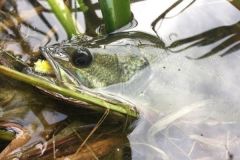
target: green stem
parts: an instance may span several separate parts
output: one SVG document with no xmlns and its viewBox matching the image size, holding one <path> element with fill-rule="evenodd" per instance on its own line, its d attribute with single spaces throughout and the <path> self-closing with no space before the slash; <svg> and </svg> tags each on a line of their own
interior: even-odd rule
<svg viewBox="0 0 240 160">
<path fill-rule="evenodd" d="M 12 78 L 26 83 L 31 85 L 40 87 L 49 91 L 56 92 L 61 94 L 64 96 L 69 97 L 82 101 L 86 102 L 90 104 L 98 106 L 106 109 L 110 109 L 110 110 L 136 118 L 138 117 L 138 112 L 135 110 L 130 109 L 130 106 L 122 104 L 115 104 L 111 103 L 99 98 L 89 94 L 85 93 L 77 92 L 73 92 L 73 91 L 66 88 L 63 88 L 45 81 L 42 79 L 24 74 L 15 70 L 13 70 L 2 65 L 0 65 L 0 73 Z"/>
<path fill-rule="evenodd" d="M 80 33 L 77 28 L 75 21 L 72 16 L 71 13 L 67 7 L 64 3 L 63 0 L 48 0 L 48 2 L 53 11 L 55 15 L 58 19 L 62 25 L 66 32 L 69 38 L 73 36 L 71 35 L 75 35 Z"/>
<path fill-rule="evenodd" d="M 101 10 L 103 15 L 103 19 L 106 27 L 106 30 L 108 33 L 113 31 L 122 27 L 128 23 L 132 20 L 132 17 L 130 7 L 130 0 L 99 0 Z"/>
</svg>

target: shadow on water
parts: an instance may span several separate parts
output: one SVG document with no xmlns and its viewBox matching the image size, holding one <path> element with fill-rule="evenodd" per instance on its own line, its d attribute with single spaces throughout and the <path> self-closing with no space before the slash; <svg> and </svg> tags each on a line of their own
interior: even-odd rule
<svg viewBox="0 0 240 160">
<path fill-rule="evenodd" d="M 182 39 L 176 41 L 171 43 L 170 45 L 166 46 L 172 53 L 179 53 L 184 51 L 195 46 L 205 46 L 213 44 L 217 42 L 221 43 L 206 53 L 200 56 L 195 55 L 197 57 L 193 59 L 199 59 L 208 57 L 216 54 L 224 50 L 226 50 L 219 56 L 224 56 L 230 54 L 239 49 L 240 45 L 239 40 L 240 42 L 240 36 L 239 31 L 240 25 L 238 21 L 237 23 L 230 25 L 226 25 L 214 28 L 210 28 L 210 29 L 204 32 Z M 196 1 L 197 0 L 193 0 L 189 2 L 188 2 L 183 6 L 180 5 L 185 1 L 181 0 L 178 0 L 180 1 L 177 1 L 172 5 L 152 22 L 151 25 L 153 30 L 156 34 L 161 40 L 161 36 L 158 35 L 158 30 L 161 30 L 161 26 L 164 20 L 172 19 L 176 17 L 185 11 L 193 5 Z M 178 10 L 173 14 L 175 15 L 167 16 L 170 12 L 176 10 L 174 9 Z"/>
<path fill-rule="evenodd" d="M 167 47 L 173 52 L 180 52 L 192 47 L 197 46 L 205 46 L 210 45 L 213 43 L 224 40 L 224 41 L 220 43 L 220 44 L 201 56 L 196 58 L 197 59 L 205 58 L 211 56 L 220 52 L 228 48 L 226 51 L 219 56 L 224 56 L 232 53 L 240 49 L 240 35 L 239 33 L 240 23 L 238 22 L 234 24 L 229 26 L 224 26 L 218 27 L 191 37 L 185 38 L 187 39 L 182 39 L 174 42 L 169 46 Z M 187 47 L 182 47 L 180 46 L 185 46 L 188 45 Z M 175 48 L 180 48 L 182 49 L 177 49 Z"/>
<path fill-rule="evenodd" d="M 167 10 L 160 14 L 151 24 L 152 29 L 156 34 L 157 35 L 158 35 L 157 30 L 160 29 L 162 23 L 164 19 L 172 18 L 182 13 L 183 12 L 195 2 L 197 0 L 193 0 L 188 4 L 186 5 L 188 6 L 183 6 L 185 7 L 181 9 L 175 16 L 167 17 L 167 14 L 173 10 L 177 7 L 182 3 L 184 2 L 183 0 L 179 0 L 177 1 L 168 8 L 167 9 Z M 160 37 L 159 37 L 160 39 L 162 38 Z"/>
</svg>

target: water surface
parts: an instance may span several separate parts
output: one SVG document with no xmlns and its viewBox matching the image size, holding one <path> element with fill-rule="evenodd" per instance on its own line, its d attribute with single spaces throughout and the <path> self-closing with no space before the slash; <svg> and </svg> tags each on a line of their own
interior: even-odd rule
<svg viewBox="0 0 240 160">
<path fill-rule="evenodd" d="M 119 88 L 117 94 L 121 94 L 129 100 L 136 104 L 141 113 L 140 117 L 133 131 L 122 135 L 124 141 L 118 142 L 115 137 L 121 132 L 117 130 L 110 142 L 128 145 L 128 140 L 132 152 L 120 150 L 126 154 L 120 154 L 119 159 L 161 159 L 165 160 L 218 159 L 240 159 L 239 148 L 240 144 L 239 119 L 240 115 L 239 100 L 240 91 L 238 83 L 240 79 L 238 75 L 240 68 L 238 63 L 240 59 L 239 50 L 240 42 L 239 27 L 240 13 L 238 9 L 226 0 L 197 0 L 171 1 L 147 0 L 132 3 L 131 7 L 134 17 L 138 23 L 136 27 L 124 31 L 142 31 L 159 38 L 163 44 L 162 51 L 167 52 L 168 56 L 151 63 L 151 76 L 143 76 L 141 81 L 134 85 L 135 89 L 129 89 L 121 85 L 103 89 L 114 93 Z M 31 17 L 26 16 L 27 11 L 34 13 L 33 4 L 26 0 L 18 0 L 17 5 L 18 14 L 36 30 L 20 22 L 19 30 L 14 30 L 15 25 L 6 33 L 25 41 L 25 43 L 20 43 L 15 38 L 7 37 L 7 41 L 2 45 L 4 49 L 23 55 L 22 59 L 31 61 L 32 57 L 38 54 L 38 47 L 59 42 L 68 38 L 60 24 L 49 10 L 46 1 L 38 1 L 45 9 L 42 14 Z M 51 125 L 56 123 L 65 124 L 67 117 L 72 116 L 69 111 L 51 109 L 47 106 L 41 112 L 45 120 L 36 120 L 38 110 L 34 112 L 30 109 L 24 110 L 25 116 L 19 118 L 22 125 L 34 121 L 41 126 L 45 121 Z M 90 10 L 91 14 L 77 12 L 80 30 L 88 35 L 96 36 L 96 30 L 102 22 L 97 3 L 87 4 L 95 8 Z M 84 119 L 77 114 L 66 123 L 74 122 L 86 125 Z M 103 156 L 111 159 L 118 154 L 119 148 L 115 146 L 112 152 L 107 149 L 111 154 Z M 43 136 L 37 136 L 32 141 L 36 144 Z M 47 130 L 43 127 L 39 127 L 37 134 Z M 93 122 L 86 121 L 90 124 L 96 125 L 100 117 Z M 99 129 L 100 133 L 110 129 L 103 125 L 103 131 Z M 154 49 L 149 49 L 149 52 L 154 52 Z M 148 84 L 138 83 L 144 81 Z M 47 19 L 48 23 L 41 18 Z M 77 143 L 75 149 L 79 147 Z M 54 156 L 54 152 L 49 156 Z M 45 142 L 46 138 L 41 141 Z"/>
</svg>

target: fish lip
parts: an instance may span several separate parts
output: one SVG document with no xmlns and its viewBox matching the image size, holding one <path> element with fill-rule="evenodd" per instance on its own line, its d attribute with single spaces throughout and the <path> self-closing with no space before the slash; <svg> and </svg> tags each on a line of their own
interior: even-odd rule
<svg viewBox="0 0 240 160">
<path fill-rule="evenodd" d="M 46 59 L 50 64 L 52 67 L 54 71 L 54 73 L 57 79 L 61 79 L 60 78 L 59 74 L 60 72 L 59 68 L 58 68 L 56 63 L 55 63 L 51 53 L 53 50 L 52 51 L 48 48 L 50 47 L 43 46 L 45 47 L 39 47 L 39 49 L 41 53 Z"/>
<path fill-rule="evenodd" d="M 52 47 L 43 47 L 39 48 L 41 53 L 46 59 L 49 62 L 53 69 L 54 73 L 56 77 L 55 82 L 56 84 L 65 86 L 64 81 L 62 77 L 62 71 L 64 72 L 71 77 L 72 77 L 73 82 L 72 80 L 72 82 L 76 84 L 81 85 L 81 84 L 74 75 L 67 71 L 63 68 L 61 66 L 58 61 L 55 60 L 54 57 L 55 59 L 54 53 L 57 52 L 58 52 L 58 48 Z"/>
</svg>

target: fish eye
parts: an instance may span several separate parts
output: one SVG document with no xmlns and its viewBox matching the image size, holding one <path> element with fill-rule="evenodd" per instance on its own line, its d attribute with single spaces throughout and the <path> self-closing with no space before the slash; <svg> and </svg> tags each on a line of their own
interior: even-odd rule
<svg viewBox="0 0 240 160">
<path fill-rule="evenodd" d="M 74 51 L 71 59 L 74 66 L 77 67 L 81 68 L 86 67 L 90 65 L 93 59 L 93 57 L 89 50 L 85 48 L 79 48 Z"/>
</svg>

